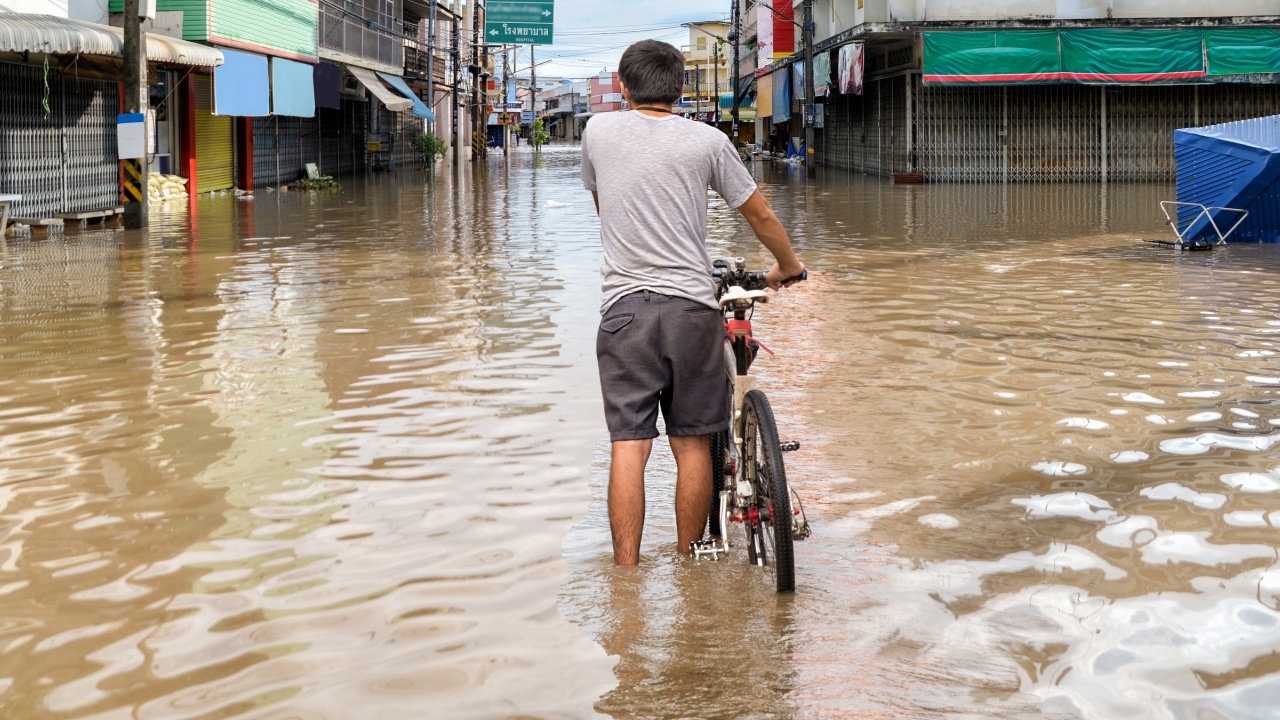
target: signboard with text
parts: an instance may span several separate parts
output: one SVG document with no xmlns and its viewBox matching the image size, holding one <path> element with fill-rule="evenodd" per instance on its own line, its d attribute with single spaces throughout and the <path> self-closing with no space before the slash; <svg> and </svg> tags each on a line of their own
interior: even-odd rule
<svg viewBox="0 0 1280 720">
<path fill-rule="evenodd" d="M 485 26 L 485 42 L 492 44 L 553 44 L 554 0 L 490 0 L 486 7 Z"/>
</svg>

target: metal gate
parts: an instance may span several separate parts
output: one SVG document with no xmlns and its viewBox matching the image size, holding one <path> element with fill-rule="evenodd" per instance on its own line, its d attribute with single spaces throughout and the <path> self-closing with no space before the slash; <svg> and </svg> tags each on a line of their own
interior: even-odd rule
<svg viewBox="0 0 1280 720">
<path fill-rule="evenodd" d="M 21 193 L 22 199 L 11 208 L 15 216 L 48 217 L 61 213 L 104 209 L 118 206 L 120 200 L 119 167 L 116 139 L 116 116 L 119 111 L 119 92 L 117 83 L 81 79 L 38 66 L 0 63 L 0 193 Z"/>
<path fill-rule="evenodd" d="M 202 193 L 234 187 L 234 162 L 233 121 L 231 116 L 213 116 L 213 81 L 209 75 L 195 75 L 195 146 L 197 165 L 197 180 L 195 192 Z"/>
<path fill-rule="evenodd" d="M 1118 85 L 1018 85 L 998 87 L 923 86 L 917 74 L 867 81 L 864 96 L 835 95 L 829 99 L 820 152 L 823 165 L 883 176 L 896 172 L 920 172 L 931 182 L 1029 182 L 1170 181 L 1174 180 L 1173 133 L 1175 129 L 1280 113 L 1280 85 L 1233 84 L 1124 86 Z"/>
</svg>

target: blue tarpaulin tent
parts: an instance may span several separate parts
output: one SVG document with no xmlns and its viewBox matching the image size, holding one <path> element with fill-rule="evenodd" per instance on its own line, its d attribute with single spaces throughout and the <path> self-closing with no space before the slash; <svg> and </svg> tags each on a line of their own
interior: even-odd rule
<svg viewBox="0 0 1280 720">
<path fill-rule="evenodd" d="M 1236 208 L 1248 211 L 1249 215 L 1230 236 L 1231 241 L 1280 242 L 1280 115 L 1276 115 L 1203 127 L 1176 130 L 1174 138 L 1177 173 L 1177 198 L 1179 202 L 1196 203 L 1212 208 Z M 1185 236 L 1189 240 L 1217 240 L 1214 230 L 1205 218 L 1194 219 L 1199 211 L 1191 208 L 1179 208 L 1179 224 L 1191 223 Z M 1238 220 L 1240 213 L 1210 210 L 1215 222 L 1225 230 Z"/>
</svg>

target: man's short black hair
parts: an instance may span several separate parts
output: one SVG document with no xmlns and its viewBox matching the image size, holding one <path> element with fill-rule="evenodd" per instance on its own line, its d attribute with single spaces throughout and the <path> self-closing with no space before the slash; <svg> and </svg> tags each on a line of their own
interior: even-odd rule
<svg viewBox="0 0 1280 720">
<path fill-rule="evenodd" d="M 652 104 L 670 106 L 679 101 L 683 92 L 685 63 L 684 56 L 676 47 L 661 41 L 649 39 L 632 44 L 622 55 L 619 66 L 619 77 L 627 89 L 633 106 Z"/>
</svg>

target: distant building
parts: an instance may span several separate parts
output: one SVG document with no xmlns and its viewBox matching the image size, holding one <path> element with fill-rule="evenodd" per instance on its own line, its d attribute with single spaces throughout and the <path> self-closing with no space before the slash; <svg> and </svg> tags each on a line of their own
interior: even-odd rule
<svg viewBox="0 0 1280 720">
<path fill-rule="evenodd" d="M 625 107 L 617 72 L 603 72 L 588 79 L 589 113 L 595 114 L 620 110 Z"/>
<path fill-rule="evenodd" d="M 730 49 L 728 38 L 731 28 L 727 21 L 704 21 L 685 24 L 689 31 L 688 43 L 681 48 L 685 58 L 685 91 L 680 104 L 682 113 L 704 122 L 715 123 L 719 118 L 717 111 L 721 108 L 721 95 L 731 96 Z"/>
</svg>

